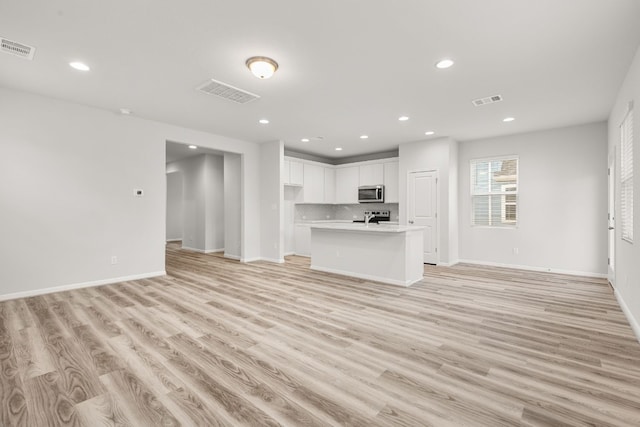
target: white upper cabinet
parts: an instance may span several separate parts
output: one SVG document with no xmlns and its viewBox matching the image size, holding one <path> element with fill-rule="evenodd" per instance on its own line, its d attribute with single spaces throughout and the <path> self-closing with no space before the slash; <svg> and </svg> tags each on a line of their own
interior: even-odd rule
<svg viewBox="0 0 640 427">
<path fill-rule="evenodd" d="M 399 161 L 393 161 L 384 163 L 384 174 L 385 196 L 385 203 L 399 203 Z"/>
<path fill-rule="evenodd" d="M 302 186 L 304 183 L 303 163 L 295 161 L 291 161 L 290 170 L 290 185 L 297 185 Z"/>
<path fill-rule="evenodd" d="M 359 166 L 352 166 L 350 167 L 342 167 L 336 169 L 335 184 L 335 203 L 340 203 L 351 204 L 358 203 L 358 191 L 357 191 L 359 184 Z"/>
<path fill-rule="evenodd" d="M 371 164 L 365 164 L 359 166 L 359 186 L 375 185 L 379 185 L 383 184 L 384 180 L 384 167 L 382 163 L 375 163 Z"/>
<path fill-rule="evenodd" d="M 283 168 L 281 172 L 281 179 L 284 185 L 303 186 L 303 165 L 301 162 L 285 159 L 283 164 Z"/>
<path fill-rule="evenodd" d="M 336 188 L 335 175 L 335 169 L 327 167 L 324 167 L 324 203 L 331 204 L 335 203 L 336 198 L 336 194 L 335 192 Z"/>
<path fill-rule="evenodd" d="M 304 203 L 324 203 L 324 197 L 325 199 L 324 191 L 325 185 L 324 168 L 321 166 L 313 164 L 305 163 L 303 169 L 304 173 L 303 200 Z"/>
</svg>

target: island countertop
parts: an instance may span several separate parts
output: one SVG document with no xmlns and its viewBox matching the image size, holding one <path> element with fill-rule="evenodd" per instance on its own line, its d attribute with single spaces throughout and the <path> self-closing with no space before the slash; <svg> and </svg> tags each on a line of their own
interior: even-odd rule
<svg viewBox="0 0 640 427">
<path fill-rule="evenodd" d="M 413 231 L 422 231 L 425 227 L 393 224 L 381 223 L 371 223 L 369 224 L 349 222 L 324 222 L 320 223 L 311 223 L 310 226 L 313 229 L 338 230 L 347 231 L 385 233 L 403 233 Z"/>
</svg>

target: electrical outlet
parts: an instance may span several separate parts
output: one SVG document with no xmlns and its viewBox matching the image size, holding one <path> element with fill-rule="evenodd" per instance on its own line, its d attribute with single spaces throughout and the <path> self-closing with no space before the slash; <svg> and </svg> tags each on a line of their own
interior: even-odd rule
<svg viewBox="0 0 640 427">
<path fill-rule="evenodd" d="M 118 263 L 118 259 L 117 256 L 112 256 L 111 259 L 111 265 L 116 265 Z"/>
</svg>

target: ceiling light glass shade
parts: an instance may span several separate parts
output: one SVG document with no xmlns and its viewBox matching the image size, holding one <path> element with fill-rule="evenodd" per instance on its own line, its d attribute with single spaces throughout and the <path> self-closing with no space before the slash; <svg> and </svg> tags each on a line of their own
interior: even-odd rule
<svg viewBox="0 0 640 427">
<path fill-rule="evenodd" d="M 515 118 L 511 117 L 506 117 L 508 118 L 505 118 L 504 117 L 503 122 L 511 122 L 515 120 Z"/>
<path fill-rule="evenodd" d="M 188 148 L 194 150 L 198 148 L 196 145 L 189 145 Z"/>
<path fill-rule="evenodd" d="M 266 57 L 262 57 L 258 56 L 247 59 L 246 64 L 252 73 L 257 77 L 261 79 L 266 79 L 271 77 L 275 72 L 278 68 L 277 62 L 270 58 Z"/>
</svg>

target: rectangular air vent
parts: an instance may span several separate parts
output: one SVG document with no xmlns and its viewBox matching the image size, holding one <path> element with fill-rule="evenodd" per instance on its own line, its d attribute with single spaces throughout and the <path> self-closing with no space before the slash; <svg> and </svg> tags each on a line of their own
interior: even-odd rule
<svg viewBox="0 0 640 427">
<path fill-rule="evenodd" d="M 493 96 L 476 99 L 472 101 L 473 105 L 477 107 L 480 106 L 497 102 L 502 101 L 503 99 L 501 95 L 495 95 Z"/>
<path fill-rule="evenodd" d="M 34 56 L 36 48 L 4 38 L 0 38 L 0 45 L 1 43 L 0 51 L 20 57 L 25 59 L 32 60 Z"/>
<path fill-rule="evenodd" d="M 223 98 L 242 104 L 247 103 L 253 100 L 261 98 L 260 96 L 234 87 L 230 85 L 211 79 L 196 88 L 198 90 L 207 94 L 217 96 Z"/>
</svg>

